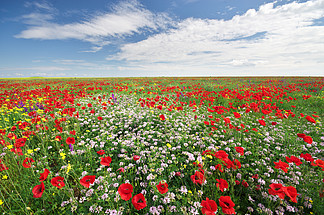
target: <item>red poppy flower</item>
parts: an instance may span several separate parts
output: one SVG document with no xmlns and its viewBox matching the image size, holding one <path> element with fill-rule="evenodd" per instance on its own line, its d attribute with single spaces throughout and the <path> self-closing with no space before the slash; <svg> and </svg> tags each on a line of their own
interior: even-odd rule
<svg viewBox="0 0 324 215">
<path fill-rule="evenodd" d="M 252 178 L 257 179 L 259 178 L 258 174 L 256 174 L 252 176 Z"/>
<path fill-rule="evenodd" d="M 235 159 L 233 162 L 235 166 L 234 165 L 234 169 L 238 168 L 239 170 L 241 168 L 241 164 L 239 160 Z"/>
<path fill-rule="evenodd" d="M 17 139 L 17 137 L 14 133 L 10 133 L 6 136 L 10 139 Z"/>
<path fill-rule="evenodd" d="M 31 163 L 34 162 L 36 162 L 31 158 L 25 158 L 22 165 L 24 166 L 22 167 L 29 168 L 31 167 Z"/>
<path fill-rule="evenodd" d="M 221 159 L 228 158 L 228 154 L 224 151 L 222 150 L 220 150 L 216 152 L 214 156 L 219 159 Z"/>
<path fill-rule="evenodd" d="M 101 161 L 100 164 L 104 166 L 108 166 L 109 167 L 112 160 L 111 157 L 107 156 L 108 157 L 101 157 Z"/>
<path fill-rule="evenodd" d="M 94 183 L 95 179 L 96 176 L 94 175 L 86 175 L 88 176 L 84 176 L 80 181 L 80 184 L 87 188 L 91 187 L 90 186 L 90 184 Z"/>
<path fill-rule="evenodd" d="M 233 201 L 231 200 L 230 196 L 221 196 L 219 199 L 219 203 L 221 208 L 222 206 L 222 212 L 225 214 L 236 214 L 234 207 L 235 205 Z"/>
<path fill-rule="evenodd" d="M 13 148 L 12 147 L 11 152 L 13 152 L 18 155 L 20 156 L 23 155 L 22 150 L 21 148 Z"/>
<path fill-rule="evenodd" d="M 264 120 L 258 120 L 260 124 L 260 125 L 265 126 L 266 126 L 266 124 Z"/>
<path fill-rule="evenodd" d="M 280 159 L 279 162 L 274 162 L 276 170 L 277 169 L 282 169 L 286 174 L 288 171 L 287 167 L 288 167 L 290 166 L 286 163 L 284 161 L 283 163 Z"/>
<path fill-rule="evenodd" d="M 310 144 L 314 141 L 313 140 L 310 136 L 304 136 L 303 138 L 304 142 L 308 143 L 309 144 Z"/>
<path fill-rule="evenodd" d="M 74 137 L 68 137 L 66 140 L 66 144 L 71 145 L 69 144 L 74 144 L 75 142 L 75 141 Z"/>
<path fill-rule="evenodd" d="M 235 118 L 240 118 L 241 116 L 239 113 L 235 112 L 233 112 Z"/>
<path fill-rule="evenodd" d="M 230 122 L 232 121 L 228 118 L 224 118 L 225 125 L 232 123 Z"/>
<path fill-rule="evenodd" d="M 143 194 L 142 193 L 138 193 L 140 194 L 135 195 L 132 200 L 132 203 L 136 210 L 140 210 L 146 207 L 147 206 L 145 198 Z"/>
<path fill-rule="evenodd" d="M 121 174 L 123 172 L 124 174 L 125 169 L 122 167 L 121 167 L 116 171 L 120 171 Z"/>
<path fill-rule="evenodd" d="M 289 197 L 292 202 L 297 203 L 297 199 L 296 198 L 298 194 L 297 195 L 297 191 L 296 188 L 295 188 L 291 186 L 287 186 L 289 187 L 284 187 L 282 188 L 285 194 Z"/>
<path fill-rule="evenodd" d="M 40 174 L 40 179 L 39 177 L 40 182 L 41 182 L 47 179 L 48 175 L 50 172 L 49 170 L 45 168 L 44 172 Z"/>
<path fill-rule="evenodd" d="M 303 133 L 297 133 L 297 136 L 301 138 L 304 138 L 306 135 Z"/>
<path fill-rule="evenodd" d="M 60 176 L 56 176 L 58 177 L 55 177 L 51 179 L 51 184 L 56 187 L 60 189 L 65 186 L 65 183 L 63 182 L 64 178 Z"/>
<path fill-rule="evenodd" d="M 223 169 L 221 164 L 217 164 L 216 166 L 215 164 L 215 169 L 217 169 L 221 172 L 223 172 L 225 170 Z"/>
<path fill-rule="evenodd" d="M 100 121 L 104 119 L 100 116 L 98 116 L 98 120 Z"/>
<path fill-rule="evenodd" d="M 42 195 L 45 189 L 44 183 L 42 181 L 40 185 L 36 185 L 33 189 L 32 191 L 34 199 L 35 198 L 40 198 Z"/>
<path fill-rule="evenodd" d="M 201 204 L 202 208 L 201 207 L 202 214 L 210 215 L 214 215 L 217 210 L 217 205 L 215 201 L 214 200 L 210 200 L 207 196 L 206 199 L 207 200 L 202 200 Z"/>
<path fill-rule="evenodd" d="M 27 138 L 19 138 L 18 140 L 17 138 L 14 144 L 14 147 L 17 148 L 23 147 L 25 145 L 26 139 Z"/>
<path fill-rule="evenodd" d="M 159 116 L 160 120 L 163 121 L 166 119 L 164 115 L 162 114 L 160 115 Z"/>
<path fill-rule="evenodd" d="M 293 162 L 298 166 L 302 164 L 302 163 L 299 158 L 295 157 L 296 156 L 291 156 L 290 159 L 287 155 L 286 157 L 286 161 L 289 163 L 292 163 Z"/>
<path fill-rule="evenodd" d="M 244 148 L 240 147 L 235 147 L 236 152 L 238 152 L 242 157 L 244 154 Z"/>
<path fill-rule="evenodd" d="M 270 123 L 274 126 L 277 125 L 277 122 L 272 122 Z"/>
<path fill-rule="evenodd" d="M 62 140 L 62 137 L 61 136 L 57 136 L 56 135 L 55 140 L 60 141 Z"/>
<path fill-rule="evenodd" d="M 282 188 L 283 188 L 283 185 L 280 183 L 271 183 L 273 184 L 269 185 L 270 189 L 268 189 L 269 194 L 272 195 L 277 195 L 280 197 L 278 198 L 284 199 L 285 195 L 285 194 Z"/>
<path fill-rule="evenodd" d="M 118 189 L 118 192 L 123 200 L 127 201 L 132 197 L 133 187 L 131 184 L 127 183 L 123 184 L 121 184 Z"/>
<path fill-rule="evenodd" d="M 306 118 L 309 122 L 316 123 L 316 122 L 312 117 L 308 116 L 306 116 Z"/>
<path fill-rule="evenodd" d="M 226 180 L 222 179 L 217 179 L 215 180 L 219 183 L 216 183 L 216 187 L 218 187 L 223 193 L 228 187 L 228 182 Z"/>
<path fill-rule="evenodd" d="M 175 172 L 175 176 L 179 176 L 177 177 L 181 176 L 181 173 L 180 172 Z"/>
<path fill-rule="evenodd" d="M 162 183 L 161 180 L 158 185 L 156 185 L 157 188 L 160 193 L 163 194 L 167 192 L 168 190 L 168 184 L 166 182 Z"/>
<path fill-rule="evenodd" d="M 229 169 L 231 168 L 236 169 L 235 165 L 234 164 L 230 159 L 226 158 L 224 158 L 223 161 L 225 166 Z"/>
<path fill-rule="evenodd" d="M 310 154 L 308 153 L 305 154 L 301 153 L 300 157 L 305 159 L 307 161 L 313 162 L 314 160 Z"/>
<path fill-rule="evenodd" d="M 0 172 L 4 171 L 4 170 L 8 170 L 9 168 L 5 164 L 3 164 L 0 162 Z M 1 161 L 1 160 L 0 160 Z"/>
<path fill-rule="evenodd" d="M 204 173 L 200 171 L 196 171 L 194 175 L 191 175 L 191 180 L 192 180 L 194 184 L 198 184 L 196 183 L 202 184 L 204 183 L 206 178 L 205 179 Z"/>
<path fill-rule="evenodd" d="M 13 126 L 11 129 L 11 131 L 15 131 L 16 130 L 16 126 Z"/>
<path fill-rule="evenodd" d="M 238 185 L 241 183 L 237 180 L 235 180 L 235 184 Z"/>
<path fill-rule="evenodd" d="M 136 161 L 140 159 L 140 156 L 136 155 L 134 155 L 133 158 L 134 161 Z"/>
<path fill-rule="evenodd" d="M 250 185 L 244 180 L 243 179 L 242 184 L 244 187 L 248 187 Z"/>
<path fill-rule="evenodd" d="M 98 153 L 97 154 L 101 155 L 105 154 L 105 151 L 104 150 L 100 150 L 96 152 Z"/>
<path fill-rule="evenodd" d="M 324 161 L 319 159 L 318 158 L 315 162 L 317 166 L 321 167 L 323 172 L 324 170 Z"/>
<path fill-rule="evenodd" d="M 69 132 L 71 135 L 76 135 L 76 131 L 74 130 L 73 130 Z"/>
</svg>

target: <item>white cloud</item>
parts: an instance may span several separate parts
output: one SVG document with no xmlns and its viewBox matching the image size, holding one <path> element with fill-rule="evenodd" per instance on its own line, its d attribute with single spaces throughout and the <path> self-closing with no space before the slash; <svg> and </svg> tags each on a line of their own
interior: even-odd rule
<svg viewBox="0 0 324 215">
<path fill-rule="evenodd" d="M 4 67 L 0 68 L 0 71 L 4 72 L 17 71 L 63 71 L 70 70 L 70 68 L 63 67 L 49 66 L 39 66 L 37 67 Z"/>
<path fill-rule="evenodd" d="M 43 10 L 53 12 L 57 10 L 51 5 L 52 4 L 46 1 L 38 2 L 34 1 L 32 2 L 25 2 L 24 6 L 29 8 L 32 7 L 36 8 L 38 10 Z"/>
<path fill-rule="evenodd" d="M 52 14 L 48 14 L 40 13 L 34 12 L 36 13 L 32 13 L 24 15 L 21 18 L 25 24 L 34 25 L 38 25 L 42 24 L 44 25 L 48 23 L 48 21 L 53 19 L 53 15 Z"/>
<path fill-rule="evenodd" d="M 91 50 L 87 50 L 81 51 L 79 52 L 83 52 L 94 53 L 99 51 L 104 47 L 100 46 L 94 46 L 90 48 L 92 49 Z"/>
<path fill-rule="evenodd" d="M 135 33 L 139 33 L 143 30 L 155 30 L 166 27 L 170 21 L 166 14 L 161 13 L 155 14 L 144 8 L 142 6 L 137 0 L 127 0 L 129 1 L 124 1 L 113 7 L 111 12 L 97 15 L 89 20 L 81 20 L 77 22 L 65 24 L 59 24 L 48 21 L 45 23 L 41 23 L 29 22 L 30 26 L 25 30 L 16 35 L 17 38 L 53 40 L 54 39 L 76 39 L 90 42 L 96 45 L 102 46 L 107 44 L 107 40 L 112 37 L 120 37 L 134 34 Z M 34 21 L 33 17 L 41 15 L 34 13 L 27 15 L 27 19 Z M 95 51 L 100 48 L 97 47 L 92 50 Z M 50 14 L 48 19 L 50 18 Z"/>
<path fill-rule="evenodd" d="M 287 71 L 297 71 L 293 74 L 311 71 L 315 74 L 322 72 L 324 55 L 324 26 L 312 26 L 314 20 L 324 17 L 324 0 L 312 0 L 304 3 L 293 2 L 285 5 L 274 7 L 273 3 L 262 5 L 258 10 L 250 9 L 245 14 L 235 16 L 229 20 L 203 19 L 189 18 L 180 22 L 173 28 L 168 31 L 154 35 L 142 41 L 123 45 L 118 55 L 110 56 L 106 59 L 125 60 L 129 62 L 131 66 L 154 71 L 166 69 L 193 72 L 198 75 L 209 74 L 213 71 L 223 71 L 224 76 L 230 72 L 237 71 L 243 66 L 255 72 L 275 73 L 285 75 Z"/>
<path fill-rule="evenodd" d="M 198 1 L 200 0 L 183 0 L 185 4 L 188 4 L 193 3 Z"/>
</svg>

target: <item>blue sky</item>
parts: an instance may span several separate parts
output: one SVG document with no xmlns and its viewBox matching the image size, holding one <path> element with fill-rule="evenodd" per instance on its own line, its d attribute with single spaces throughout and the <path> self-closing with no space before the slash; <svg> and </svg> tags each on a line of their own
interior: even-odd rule
<svg viewBox="0 0 324 215">
<path fill-rule="evenodd" d="M 324 76 L 324 0 L 304 0 L 300 1 L 280 0 L 275 1 L 245 0 L 95 0 L 68 0 L 44 1 L 0 0 L 0 77 L 112 77 L 165 76 L 310 76 Z"/>
</svg>

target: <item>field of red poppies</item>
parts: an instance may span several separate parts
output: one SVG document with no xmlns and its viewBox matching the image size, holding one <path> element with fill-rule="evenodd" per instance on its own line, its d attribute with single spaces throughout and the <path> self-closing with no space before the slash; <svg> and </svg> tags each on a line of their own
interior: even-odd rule
<svg viewBox="0 0 324 215">
<path fill-rule="evenodd" d="M 168 78 L 54 79 L 0 80 L 0 214 L 191 214 L 324 214 L 324 132 L 323 128 L 324 100 L 324 78 L 247 78 Z"/>
</svg>

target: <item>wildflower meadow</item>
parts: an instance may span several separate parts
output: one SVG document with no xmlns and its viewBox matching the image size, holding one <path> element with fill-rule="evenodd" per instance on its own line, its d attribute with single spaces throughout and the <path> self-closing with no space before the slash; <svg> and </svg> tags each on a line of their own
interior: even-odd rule
<svg viewBox="0 0 324 215">
<path fill-rule="evenodd" d="M 324 132 L 323 128 L 324 106 L 324 79 L 303 77 L 231 78 L 138 78 L 84 79 L 80 78 L 60 79 L 0 79 L 0 214 L 160 214 L 271 214 L 275 215 L 292 214 L 324 214 Z"/>
</svg>

